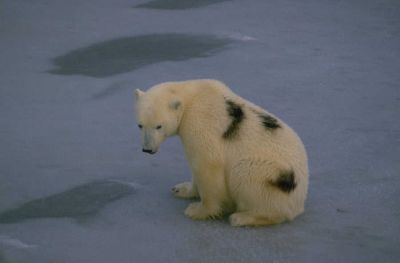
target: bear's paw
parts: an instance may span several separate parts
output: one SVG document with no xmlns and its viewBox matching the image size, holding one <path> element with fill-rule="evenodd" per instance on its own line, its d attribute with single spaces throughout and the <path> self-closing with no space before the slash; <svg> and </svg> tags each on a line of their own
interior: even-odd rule
<svg viewBox="0 0 400 263">
<path fill-rule="evenodd" d="M 175 185 L 172 189 L 172 191 L 175 196 L 179 198 L 188 199 L 197 198 L 198 196 L 197 191 L 193 188 L 193 184 L 190 182 L 186 182 Z"/>
<path fill-rule="evenodd" d="M 205 206 L 200 202 L 194 202 L 196 203 L 191 203 L 186 209 L 184 213 L 185 213 L 185 215 L 192 219 L 197 220 L 214 219 L 220 217 L 220 211 L 216 209 L 211 209 Z"/>
</svg>

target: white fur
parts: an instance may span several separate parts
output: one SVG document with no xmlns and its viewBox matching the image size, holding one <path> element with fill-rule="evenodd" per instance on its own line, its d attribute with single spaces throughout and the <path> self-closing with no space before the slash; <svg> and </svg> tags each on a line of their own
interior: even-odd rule
<svg viewBox="0 0 400 263">
<path fill-rule="evenodd" d="M 190 204 L 184 213 L 189 217 L 195 219 L 214 218 L 226 213 L 233 213 L 230 217 L 231 224 L 235 226 L 275 224 L 292 219 L 303 212 L 308 186 L 308 169 L 306 152 L 300 139 L 291 128 L 271 114 L 235 94 L 221 82 L 213 80 L 193 80 L 191 81 L 162 83 L 153 87 L 146 92 L 136 90 L 136 106 L 138 123 L 142 126 L 143 147 L 155 154 L 164 139 L 175 134 L 180 135 L 192 172 L 192 182 L 179 184 L 173 188 L 175 195 L 182 198 L 201 198 L 198 202 Z M 234 138 L 227 139 L 222 136 L 232 120 L 227 111 L 226 99 L 232 101 L 243 109 L 244 117 Z M 283 171 L 294 171 L 296 186 L 292 192 L 286 192 L 271 184 Z M 266 130 L 256 112 L 263 112 L 277 119 L 281 127 L 273 130 Z"/>
</svg>

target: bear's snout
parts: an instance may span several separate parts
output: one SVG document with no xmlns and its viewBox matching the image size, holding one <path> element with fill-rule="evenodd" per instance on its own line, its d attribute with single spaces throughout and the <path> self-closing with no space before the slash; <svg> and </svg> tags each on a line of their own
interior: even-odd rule
<svg viewBox="0 0 400 263">
<path fill-rule="evenodd" d="M 157 152 L 150 149 L 144 149 L 143 147 L 142 151 L 150 154 L 154 154 Z"/>
</svg>

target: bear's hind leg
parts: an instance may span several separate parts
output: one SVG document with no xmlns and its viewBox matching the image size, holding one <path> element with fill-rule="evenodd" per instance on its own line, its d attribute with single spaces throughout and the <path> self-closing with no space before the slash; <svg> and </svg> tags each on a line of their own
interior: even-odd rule
<svg viewBox="0 0 400 263">
<path fill-rule="evenodd" d="M 187 199 L 198 198 L 199 196 L 197 189 L 197 188 L 194 183 L 190 182 L 186 182 L 178 184 L 176 186 L 172 188 L 172 191 L 175 196 L 181 198 Z"/>
<path fill-rule="evenodd" d="M 243 226 L 261 226 L 278 224 L 284 221 L 283 219 L 271 219 L 265 216 L 261 215 L 258 214 L 254 212 L 247 211 L 245 212 L 238 212 L 231 215 L 230 214 L 229 220 L 231 225 L 234 226 L 238 227 Z"/>
</svg>

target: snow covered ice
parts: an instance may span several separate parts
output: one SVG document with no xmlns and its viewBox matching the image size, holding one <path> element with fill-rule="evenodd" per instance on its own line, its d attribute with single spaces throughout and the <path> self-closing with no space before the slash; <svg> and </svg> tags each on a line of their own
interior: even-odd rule
<svg viewBox="0 0 400 263">
<path fill-rule="evenodd" d="M 400 185 L 400 89 L 400 3 L 396 1 L 271 0 L 223 1 L 133 0 L 38 1 L 4 0 L 0 7 L 0 262 L 14 263 L 89 262 L 394 262 L 399 259 Z M 160 82 L 195 78 L 215 78 L 223 81 L 240 95 L 278 115 L 299 133 L 308 151 L 310 168 L 310 189 L 304 214 L 290 223 L 264 228 L 232 228 L 225 219 L 213 221 L 192 221 L 182 214 L 189 201 L 175 199 L 170 192 L 171 186 L 190 179 L 190 172 L 178 138 L 167 140 L 155 156 L 142 154 L 139 133 L 133 115 L 133 92 L 135 88 L 145 89 Z"/>
</svg>

